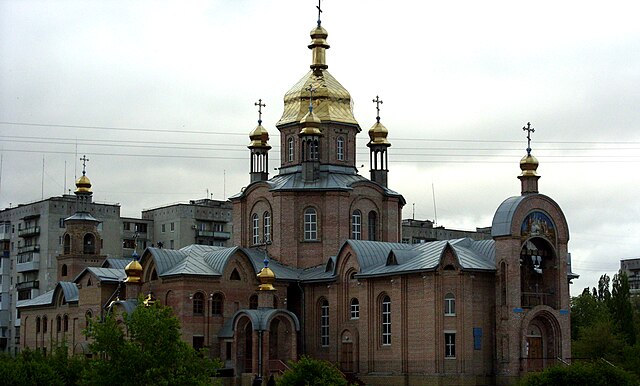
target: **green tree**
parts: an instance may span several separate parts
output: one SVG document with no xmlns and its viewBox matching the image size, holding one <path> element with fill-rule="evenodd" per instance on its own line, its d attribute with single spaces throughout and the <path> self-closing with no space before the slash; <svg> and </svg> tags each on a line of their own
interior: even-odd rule
<svg viewBox="0 0 640 386">
<path fill-rule="evenodd" d="M 84 383 L 94 385 L 137 385 L 141 384 L 156 385 L 203 385 L 212 383 L 211 378 L 220 366 L 220 362 L 209 359 L 207 355 L 200 354 L 180 339 L 180 322 L 173 314 L 171 308 L 155 304 L 146 308 L 139 300 L 138 305 L 132 313 L 123 315 L 123 323 L 119 323 L 111 312 L 102 322 L 92 321 L 85 334 L 94 341 L 89 345 L 97 358 L 91 360 L 83 376 Z"/>
<path fill-rule="evenodd" d="M 569 366 L 558 366 L 552 367 L 540 372 L 530 373 L 525 376 L 519 383 L 520 386 L 545 386 L 568 385 L 595 386 L 638 386 L 638 378 L 634 375 L 610 364 L 603 361 L 597 361 L 592 363 L 575 363 Z"/>
<path fill-rule="evenodd" d="M 0 356 L 0 379 L 3 385 L 13 385 L 17 386 L 28 385 L 72 385 L 76 383 L 78 374 L 82 371 L 82 359 L 70 359 L 67 354 L 66 347 L 62 347 L 55 350 L 50 356 L 46 357 L 39 351 L 32 351 L 27 348 L 14 358 L 7 355 Z"/>
<path fill-rule="evenodd" d="M 302 356 L 300 360 L 296 362 L 289 362 L 290 369 L 284 372 L 284 373 L 277 383 L 278 386 L 346 386 L 349 384 L 341 372 L 333 365 L 326 361 L 313 359 L 307 356 Z"/>
<path fill-rule="evenodd" d="M 619 272 L 618 274 L 614 275 L 612 283 L 611 301 L 609 303 L 610 312 L 616 328 L 616 331 L 623 335 L 626 341 L 630 345 L 634 345 L 636 341 L 636 334 L 634 322 L 633 308 L 630 297 L 630 291 L 627 274 L 623 272 Z"/>
</svg>

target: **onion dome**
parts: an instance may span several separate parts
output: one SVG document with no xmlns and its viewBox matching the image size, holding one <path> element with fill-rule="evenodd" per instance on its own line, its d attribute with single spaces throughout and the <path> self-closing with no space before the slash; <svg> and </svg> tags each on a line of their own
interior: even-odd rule
<svg viewBox="0 0 640 386">
<path fill-rule="evenodd" d="M 368 132 L 370 139 L 369 145 L 391 145 L 389 141 L 387 140 L 388 132 L 387 128 L 378 120 L 369 130 Z"/>
<path fill-rule="evenodd" d="M 255 148 L 260 148 L 271 149 L 271 147 L 268 143 L 269 137 L 269 133 L 262 125 L 260 120 L 258 126 L 250 133 L 249 137 L 251 141 L 250 145 L 248 146 L 250 149 Z"/>
<path fill-rule="evenodd" d="M 302 135 L 316 135 L 321 136 L 322 132 L 320 128 L 321 121 L 314 112 L 312 108 L 309 108 L 309 110 L 307 113 L 300 121 L 302 128 L 299 134 Z"/>
<path fill-rule="evenodd" d="M 142 272 L 143 270 L 141 264 L 134 258 L 125 268 L 125 272 L 127 276 L 125 280 L 126 283 L 141 283 Z"/>
<path fill-rule="evenodd" d="M 258 288 L 259 291 L 274 291 L 276 290 L 273 285 L 275 282 L 276 277 L 275 274 L 268 266 L 269 261 L 265 258 L 264 265 L 265 265 L 257 275 L 258 281 L 259 279 L 260 284 Z"/>
<path fill-rule="evenodd" d="M 312 59 L 311 70 L 290 89 L 284 96 L 284 110 L 282 116 L 276 125 L 280 126 L 300 122 L 306 114 L 310 96 L 307 90 L 312 86 L 317 89 L 313 96 L 318 102 L 314 108 L 317 118 L 321 120 L 355 125 L 359 127 L 353 113 L 353 104 L 350 94 L 327 70 L 326 57 L 326 51 L 329 47 L 326 41 L 328 34 L 324 28 L 318 25 L 310 32 L 311 42 L 308 47 L 312 52 Z"/>
<path fill-rule="evenodd" d="M 75 193 L 91 193 L 91 183 L 88 177 L 83 173 L 83 174 L 76 182 L 76 188 Z"/>
<path fill-rule="evenodd" d="M 537 167 L 540 165 L 537 159 L 529 153 L 521 159 L 520 164 L 520 168 L 522 172 L 521 176 L 537 176 Z"/>
</svg>

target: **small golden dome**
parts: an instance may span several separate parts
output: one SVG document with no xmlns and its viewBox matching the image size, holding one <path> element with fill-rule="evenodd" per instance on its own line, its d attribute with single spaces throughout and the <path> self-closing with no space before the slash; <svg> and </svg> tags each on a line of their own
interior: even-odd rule
<svg viewBox="0 0 640 386">
<path fill-rule="evenodd" d="M 91 193 L 91 183 L 88 177 L 84 174 L 76 181 L 76 188 L 75 193 Z"/>
<path fill-rule="evenodd" d="M 370 139 L 369 145 L 390 145 L 390 143 L 387 139 L 388 131 L 386 127 L 378 121 L 370 128 L 368 132 Z"/>
<path fill-rule="evenodd" d="M 126 283 L 140 283 L 142 275 L 142 266 L 138 261 L 134 259 L 125 267 L 125 272 L 127 275 Z"/>
<path fill-rule="evenodd" d="M 259 123 L 257 127 L 250 133 L 249 137 L 251 141 L 249 148 L 264 148 L 271 149 L 271 147 L 268 143 L 269 138 L 269 134 L 267 130 Z"/>
<path fill-rule="evenodd" d="M 274 291 L 276 290 L 273 285 L 275 282 L 276 277 L 274 272 L 268 267 L 268 260 L 265 260 L 265 267 L 261 269 L 261 270 L 257 275 L 258 281 L 259 279 L 260 284 L 258 288 L 259 291 Z"/>
<path fill-rule="evenodd" d="M 299 135 L 316 135 L 321 136 L 322 132 L 319 127 L 320 127 L 321 121 L 311 109 L 300 121 L 302 128 Z"/>
<path fill-rule="evenodd" d="M 539 163 L 537 159 L 529 153 L 521 159 L 520 164 L 520 168 L 522 172 L 521 176 L 537 176 L 536 172 L 539 165 Z"/>
</svg>

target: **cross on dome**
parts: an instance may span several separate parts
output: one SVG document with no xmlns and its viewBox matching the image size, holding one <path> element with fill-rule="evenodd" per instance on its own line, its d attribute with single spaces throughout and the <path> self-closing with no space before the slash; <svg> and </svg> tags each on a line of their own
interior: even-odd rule
<svg viewBox="0 0 640 386">
<path fill-rule="evenodd" d="M 535 129 L 531 127 L 531 125 L 529 121 L 526 126 L 523 127 L 523 131 L 527 131 L 527 154 L 530 155 L 531 151 L 532 150 L 530 145 L 531 141 L 531 133 L 535 132 Z"/>
<path fill-rule="evenodd" d="M 313 94 L 317 89 L 318 88 L 314 88 L 313 85 L 311 85 L 304 90 L 309 91 L 310 95 L 309 110 L 309 112 L 312 112 L 313 108 L 312 102 L 313 98 Z"/>
<path fill-rule="evenodd" d="M 259 115 L 258 124 L 261 125 L 262 121 L 261 117 L 262 115 L 262 110 L 261 112 L 262 107 L 266 107 L 266 104 L 263 104 L 261 99 L 259 99 L 259 101 L 254 103 L 255 106 L 258 106 L 258 111 Z"/>
<path fill-rule="evenodd" d="M 85 175 L 86 175 L 86 162 L 90 160 L 85 156 L 87 155 L 82 155 L 84 156 L 79 159 L 82 161 L 83 161 L 83 167 L 82 174 Z"/>
<path fill-rule="evenodd" d="M 380 104 L 381 104 L 384 102 L 380 99 L 379 98 L 378 94 L 375 99 L 372 100 L 372 102 L 376 104 L 377 115 L 376 118 L 379 123 L 380 120 Z"/>
<path fill-rule="evenodd" d="M 323 11 L 321 9 L 321 0 L 318 0 L 318 5 L 316 7 L 318 10 L 318 16 L 317 25 L 320 26 L 321 24 L 321 14 Z"/>
</svg>

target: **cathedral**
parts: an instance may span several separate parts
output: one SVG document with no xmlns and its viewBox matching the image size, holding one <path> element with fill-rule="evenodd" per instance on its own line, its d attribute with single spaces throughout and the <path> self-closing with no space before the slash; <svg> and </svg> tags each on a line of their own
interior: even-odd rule
<svg viewBox="0 0 640 386">
<path fill-rule="evenodd" d="M 258 126 L 249 134 L 250 177 L 248 185 L 229 200 L 233 203 L 234 247 L 192 245 L 178 250 L 150 247 L 132 260 L 101 258 L 98 222 L 79 205 L 78 213 L 65 221 L 64 252 L 57 258 L 59 283 L 54 290 L 22 304 L 22 347 L 50 350 L 57 342 L 66 341 L 73 353 L 91 355 L 89 346 L 81 332 L 90 317 L 100 317 L 113 308 L 130 311 L 140 298 L 171 306 L 182 323 L 182 338 L 196 348 L 208 348 L 211 355 L 222 359 L 228 384 L 245 384 L 254 373 L 264 377 L 286 370 L 288 362 L 305 355 L 335 363 L 349 378 L 369 385 L 476 384 L 513 384 L 523 375 L 571 359 L 569 287 L 572 277 L 568 248 L 569 233 L 566 218 L 555 200 L 538 192 L 537 160 L 531 153 L 530 143 L 520 165 L 521 195 L 505 199 L 494 214 L 490 240 L 457 239 L 416 244 L 401 243 L 401 219 L 404 197 L 388 187 L 388 132 L 379 115 L 369 130 L 370 178 L 360 175 L 356 167 L 356 137 L 362 129 L 354 117 L 350 93 L 329 73 L 327 64 L 328 34 L 319 19 L 310 34 L 311 65 L 309 71 L 284 94 L 284 111 L 276 125 L 280 136 L 280 167 L 276 176 L 269 177 L 269 133 L 262 124 L 260 100 Z M 80 203 L 90 200 L 92 184 L 83 173 L 75 191 Z"/>
</svg>

